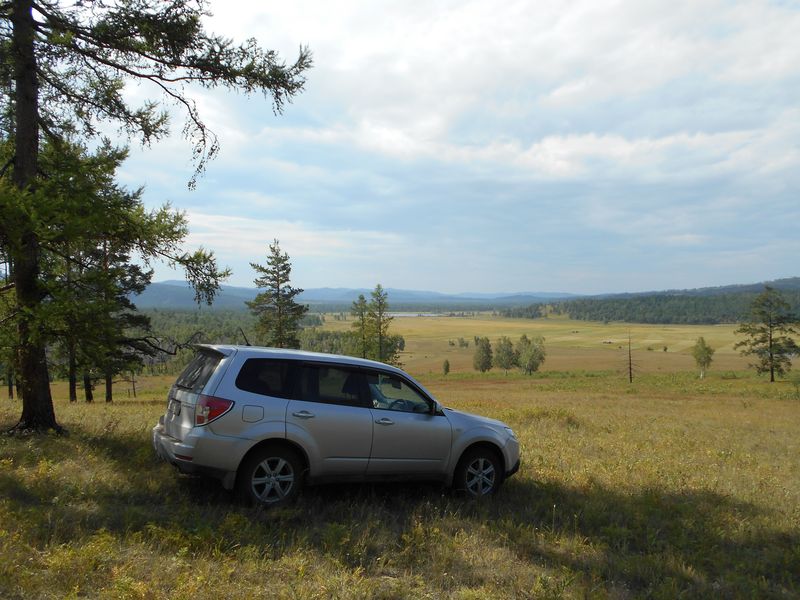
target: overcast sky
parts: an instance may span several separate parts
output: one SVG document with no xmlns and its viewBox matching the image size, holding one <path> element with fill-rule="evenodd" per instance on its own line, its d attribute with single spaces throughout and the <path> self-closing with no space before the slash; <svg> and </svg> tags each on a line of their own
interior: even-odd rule
<svg viewBox="0 0 800 600">
<path fill-rule="evenodd" d="M 277 117 L 266 100 L 221 92 L 194 93 L 206 121 L 219 136 L 223 150 L 193 191 L 186 190 L 191 173 L 190 145 L 179 136 L 183 115 L 175 113 L 176 135 L 145 151 L 135 148 L 121 175 L 126 185 L 146 185 L 145 200 L 152 206 L 168 201 L 189 214 L 191 246 L 207 246 L 234 272 L 229 284 L 253 285 L 249 261 L 264 262 L 269 241 L 276 237 L 293 260 L 293 284 L 302 287 L 388 287 L 455 292 L 557 291 L 587 293 L 657 290 L 752 282 L 800 275 L 800 3 L 791 1 L 640 0 L 534 1 L 293 1 L 213 1 L 209 29 L 241 41 L 250 36 L 292 61 L 302 43 L 315 55 L 305 91 Z M 131 88 L 132 96 L 156 92 Z M 173 277 L 160 268 L 156 280 Z"/>
</svg>

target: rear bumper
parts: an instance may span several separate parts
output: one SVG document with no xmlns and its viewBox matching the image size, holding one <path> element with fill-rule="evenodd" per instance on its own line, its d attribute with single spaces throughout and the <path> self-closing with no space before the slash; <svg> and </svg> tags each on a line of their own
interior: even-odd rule
<svg viewBox="0 0 800 600">
<path fill-rule="evenodd" d="M 152 442 L 156 455 L 161 459 L 174 466 L 181 472 L 186 474 L 206 476 L 221 480 L 225 489 L 232 489 L 235 483 L 235 472 L 224 469 L 216 468 L 194 462 L 196 446 L 184 443 L 170 436 L 164 432 L 163 424 L 159 423 L 152 429 Z"/>
<path fill-rule="evenodd" d="M 194 457 L 194 447 L 183 443 L 165 433 L 163 425 L 160 423 L 152 429 L 152 441 L 154 449 L 158 457 L 167 462 L 174 465 L 184 472 L 190 473 L 195 472 L 194 466 L 192 462 Z"/>
</svg>

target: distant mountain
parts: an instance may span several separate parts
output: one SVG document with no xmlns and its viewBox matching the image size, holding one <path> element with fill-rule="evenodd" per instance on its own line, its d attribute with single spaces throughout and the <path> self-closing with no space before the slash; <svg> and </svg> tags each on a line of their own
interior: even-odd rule
<svg viewBox="0 0 800 600">
<path fill-rule="evenodd" d="M 580 297 L 573 294 L 545 292 L 500 293 L 496 294 L 476 293 L 446 294 L 436 292 L 387 288 L 390 305 L 393 310 L 490 310 L 495 307 L 518 305 Z M 142 294 L 132 298 L 138 308 L 145 309 L 190 310 L 196 308 L 193 291 L 185 281 L 169 280 L 151 283 Z M 313 310 L 346 310 L 361 293 L 369 299 L 370 289 L 336 288 L 311 288 L 298 295 L 298 302 L 309 304 Z M 245 302 L 253 299 L 258 292 L 255 288 L 251 288 L 223 285 L 210 308 L 225 310 L 246 310 Z"/>
<path fill-rule="evenodd" d="M 177 281 L 154 282 L 148 286 L 142 294 L 131 298 L 139 309 L 191 310 L 198 307 L 194 299 L 194 292 L 186 282 Z M 212 309 L 235 310 L 245 310 L 244 300 L 253 300 L 256 294 L 255 290 L 241 287 L 229 286 L 224 286 L 215 298 Z"/>
<path fill-rule="evenodd" d="M 573 294 L 544 292 L 443 294 L 437 292 L 388 288 L 390 307 L 395 311 L 448 312 L 498 310 L 509 316 L 534 317 L 541 313 L 540 307 L 547 305 L 552 310 L 568 314 L 577 319 L 672 323 L 707 323 L 736 321 L 745 313 L 753 296 L 769 285 L 787 294 L 793 306 L 800 295 L 800 276 L 759 283 L 677 290 L 583 296 Z M 140 309 L 191 310 L 197 308 L 192 290 L 186 282 L 173 280 L 150 284 L 143 294 L 132 299 Z M 346 312 L 361 293 L 368 298 L 372 290 L 364 288 L 313 288 L 306 290 L 298 297 L 299 301 L 309 305 L 312 311 Z M 254 299 L 257 289 L 224 285 L 209 310 L 246 310 L 245 301 Z"/>
</svg>

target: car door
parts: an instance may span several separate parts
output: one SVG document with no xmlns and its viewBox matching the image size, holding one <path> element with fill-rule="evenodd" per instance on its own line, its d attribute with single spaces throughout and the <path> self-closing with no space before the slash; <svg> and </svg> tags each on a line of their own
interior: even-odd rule
<svg viewBox="0 0 800 600">
<path fill-rule="evenodd" d="M 367 471 L 368 475 L 407 475 L 436 476 L 443 473 L 448 463 L 452 440 L 451 426 L 446 416 L 432 413 L 433 401 L 416 388 L 411 382 L 395 374 L 375 371 L 365 373 L 366 383 L 372 405 L 370 409 L 374 421 L 372 450 Z"/>
<path fill-rule="evenodd" d="M 306 449 L 310 463 L 310 476 L 315 477 L 335 475 L 359 476 L 365 473 L 369 459 L 372 443 L 373 421 L 371 413 L 363 399 L 363 376 L 360 372 L 337 365 L 321 364 L 303 364 L 293 398 L 287 405 L 286 416 L 286 428 L 287 438 L 296 442 Z"/>
</svg>

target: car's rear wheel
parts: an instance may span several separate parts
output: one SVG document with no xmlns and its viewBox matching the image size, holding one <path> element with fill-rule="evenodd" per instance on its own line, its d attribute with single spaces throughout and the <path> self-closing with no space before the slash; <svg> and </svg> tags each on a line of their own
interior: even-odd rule
<svg viewBox="0 0 800 600">
<path fill-rule="evenodd" d="M 487 447 L 477 447 L 469 450 L 463 455 L 456 469 L 454 480 L 455 489 L 462 491 L 469 497 L 477 498 L 488 497 L 495 493 L 503 481 L 502 463 L 497 454 Z"/>
<path fill-rule="evenodd" d="M 249 502 L 267 507 L 283 506 L 293 501 L 297 496 L 302 485 L 303 475 L 303 463 L 295 451 L 286 447 L 277 445 L 262 447 L 249 456 L 241 468 L 239 479 L 239 488 L 242 495 Z"/>
</svg>

